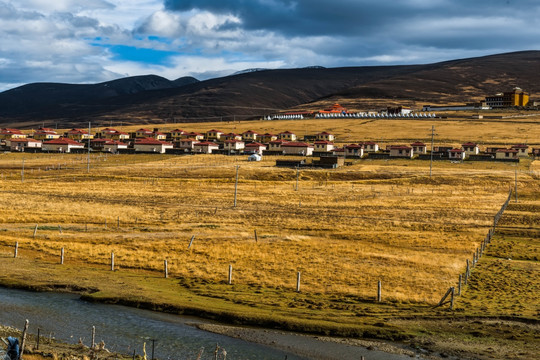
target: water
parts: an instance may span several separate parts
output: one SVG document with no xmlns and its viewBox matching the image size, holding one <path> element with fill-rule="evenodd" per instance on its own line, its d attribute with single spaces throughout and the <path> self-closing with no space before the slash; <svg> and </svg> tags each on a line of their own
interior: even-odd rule
<svg viewBox="0 0 540 360">
<path fill-rule="evenodd" d="M 212 359 L 216 344 L 227 351 L 227 360 L 263 360 L 352 359 L 358 359 L 362 356 L 369 360 L 404 360 L 410 357 L 369 350 L 360 347 L 330 342 L 322 342 L 312 337 L 289 333 L 274 333 L 268 335 L 275 341 L 276 347 L 283 349 L 295 349 L 296 354 L 304 354 L 304 357 L 275 348 L 200 330 L 188 324 L 211 322 L 199 318 L 160 313 L 117 305 L 98 304 L 81 301 L 77 295 L 57 293 L 37 293 L 0 287 L 0 324 L 22 329 L 26 318 L 30 323 L 29 332 L 36 335 L 38 327 L 43 338 L 51 336 L 58 340 L 70 343 L 77 343 L 80 338 L 85 345 L 91 345 L 92 326 L 96 326 L 96 343 L 104 341 L 108 350 L 131 355 L 135 351 L 137 355 L 143 355 L 143 343 L 146 343 L 146 351 L 149 359 L 152 353 L 152 339 L 155 340 L 155 357 L 159 359 L 195 359 L 204 347 L 203 360 Z"/>
<path fill-rule="evenodd" d="M 143 343 L 146 342 L 146 351 L 150 359 L 152 348 L 151 339 L 155 339 L 155 357 L 161 359 L 177 359 L 196 358 L 200 350 L 204 348 L 203 359 L 211 358 L 217 344 L 226 350 L 228 360 L 255 359 L 284 359 L 299 360 L 308 359 L 269 347 L 203 331 L 186 324 L 203 322 L 203 320 L 191 317 L 171 315 L 116 305 L 96 304 L 80 301 L 77 295 L 52 293 L 37 293 L 10 289 L 0 288 L 0 324 L 22 329 L 26 318 L 30 323 L 29 332 L 36 334 L 39 327 L 42 336 L 48 337 L 51 333 L 54 338 L 67 342 L 76 343 L 81 339 L 85 345 L 90 345 L 92 326 L 96 326 L 96 344 L 103 340 L 108 350 L 129 354 L 135 350 L 138 355 L 142 355 Z"/>
</svg>

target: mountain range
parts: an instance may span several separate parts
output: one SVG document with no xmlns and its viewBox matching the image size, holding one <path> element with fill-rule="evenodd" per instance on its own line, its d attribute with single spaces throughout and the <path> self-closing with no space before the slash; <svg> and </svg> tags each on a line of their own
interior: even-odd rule
<svg viewBox="0 0 540 360">
<path fill-rule="evenodd" d="M 418 107 L 424 104 L 452 104 L 477 101 L 488 95 L 510 90 L 517 86 L 529 92 L 533 98 L 540 93 L 540 51 L 523 51 L 421 65 L 373 66 L 333 68 L 314 67 L 294 69 L 252 69 L 229 76 L 201 81 L 191 77 L 182 77 L 173 81 L 153 75 L 131 77 L 95 84 L 34 83 L 25 85 L 0 93 L 0 122 L 2 126 L 25 127 L 56 124 L 60 127 L 82 126 L 91 121 L 96 124 L 120 123 L 124 124 L 207 121 L 256 118 L 284 110 L 315 110 L 333 102 L 339 102 L 350 109 L 361 110 L 372 110 L 399 105 Z"/>
</svg>

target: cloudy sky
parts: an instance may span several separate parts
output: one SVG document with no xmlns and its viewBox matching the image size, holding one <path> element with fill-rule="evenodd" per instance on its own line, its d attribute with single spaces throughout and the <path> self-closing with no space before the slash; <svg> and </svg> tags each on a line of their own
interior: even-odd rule
<svg viewBox="0 0 540 360">
<path fill-rule="evenodd" d="M 505 52 L 540 48 L 540 1 L 536 0 L 0 0 L 0 91 L 31 82 L 94 83 L 132 75 L 155 74 L 171 79 L 189 75 L 202 79 L 225 75 L 248 68 L 287 68 L 319 65 L 328 67 L 425 63 Z"/>
</svg>

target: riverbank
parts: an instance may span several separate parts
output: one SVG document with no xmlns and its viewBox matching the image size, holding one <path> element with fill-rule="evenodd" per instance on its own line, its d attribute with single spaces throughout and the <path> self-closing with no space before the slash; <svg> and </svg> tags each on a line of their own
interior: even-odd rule
<svg viewBox="0 0 540 360">
<path fill-rule="evenodd" d="M 92 349 L 86 345 L 81 343 L 77 344 L 70 344 L 63 342 L 57 341 L 51 338 L 40 336 L 39 347 L 37 341 L 37 335 L 29 333 L 26 340 L 27 341 L 24 350 L 24 360 L 31 360 L 63 359 L 67 360 L 90 359 L 105 359 L 126 360 L 133 358 L 130 356 L 108 351 L 105 344 L 99 344 L 96 349 Z M 9 335 L 21 339 L 21 331 L 13 327 L 0 325 L 0 337 L 6 339 Z M 1 344 L 0 348 L 4 351 L 4 344 Z"/>
</svg>

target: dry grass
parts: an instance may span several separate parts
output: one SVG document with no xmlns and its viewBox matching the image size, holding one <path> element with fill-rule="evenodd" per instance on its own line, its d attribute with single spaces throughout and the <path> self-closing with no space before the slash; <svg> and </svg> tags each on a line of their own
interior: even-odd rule
<svg viewBox="0 0 540 360">
<path fill-rule="evenodd" d="M 18 240 L 22 257 L 28 249 L 39 259 L 50 261 L 58 257 L 61 246 L 66 248 L 66 262 L 81 264 L 93 263 L 106 265 L 113 250 L 118 267 L 162 271 L 163 259 L 168 259 L 170 275 L 194 282 L 222 283 L 226 280 L 228 265 L 232 263 L 234 283 L 271 289 L 294 288 L 297 270 L 302 272 L 302 291 L 324 295 L 339 294 L 367 299 L 375 297 L 377 280 L 382 280 L 386 300 L 435 303 L 448 286 L 453 286 L 465 263 L 485 234 L 496 212 L 504 201 L 516 166 L 505 164 L 465 164 L 435 163 L 433 181 L 427 177 L 429 163 L 422 161 L 360 161 L 352 166 L 337 170 L 301 170 L 299 190 L 295 191 L 295 170 L 274 168 L 271 158 L 259 163 L 248 163 L 242 157 L 208 156 L 181 157 L 141 155 L 93 156 L 91 173 L 86 174 L 86 155 L 25 155 L 25 180 L 21 182 L 21 154 L 0 156 L 0 198 L 5 206 L 0 212 L 0 242 L 5 253 Z M 528 186 L 533 181 L 526 162 L 519 166 L 521 186 Z M 233 208 L 235 165 L 240 165 L 240 180 L 238 190 L 238 206 Z M 41 225 L 34 240 L 32 236 L 35 223 Z M 192 235 L 196 237 L 191 249 L 186 248 Z M 258 243 L 253 237 L 257 229 Z"/>
</svg>

